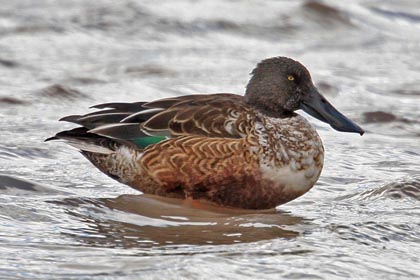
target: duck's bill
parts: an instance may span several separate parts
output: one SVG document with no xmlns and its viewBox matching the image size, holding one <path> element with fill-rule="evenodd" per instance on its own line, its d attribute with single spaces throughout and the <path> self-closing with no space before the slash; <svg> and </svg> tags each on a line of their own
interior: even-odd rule
<svg viewBox="0 0 420 280">
<path fill-rule="evenodd" d="M 331 125 L 335 129 L 339 131 L 346 132 L 354 132 L 363 135 L 364 131 L 362 128 L 342 114 L 336 109 L 314 88 L 304 99 L 301 104 L 301 109 L 312 116 L 322 121 Z"/>
</svg>

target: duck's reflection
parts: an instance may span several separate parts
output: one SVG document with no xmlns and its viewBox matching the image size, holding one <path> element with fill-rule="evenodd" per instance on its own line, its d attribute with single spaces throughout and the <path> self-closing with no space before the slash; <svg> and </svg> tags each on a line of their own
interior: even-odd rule
<svg viewBox="0 0 420 280">
<path fill-rule="evenodd" d="M 302 217 L 297 217 L 274 210 L 256 211 L 222 208 L 200 203 L 168 199 L 143 195 L 123 195 L 116 198 L 110 198 L 90 200 L 68 199 L 63 201 L 67 206 L 76 206 L 72 208 L 67 208 L 69 213 L 83 222 L 83 227 L 76 229 L 72 233 L 66 232 L 81 241 L 97 246 L 122 247 L 143 247 L 176 244 L 192 244 L 196 245 L 213 244 L 230 244 L 244 242 L 252 242 L 277 238 L 293 238 L 300 234 L 287 228 L 302 221 Z"/>
</svg>

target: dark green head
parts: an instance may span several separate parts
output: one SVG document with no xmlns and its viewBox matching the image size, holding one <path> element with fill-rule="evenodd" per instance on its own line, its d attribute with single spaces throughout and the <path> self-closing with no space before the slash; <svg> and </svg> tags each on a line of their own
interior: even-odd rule
<svg viewBox="0 0 420 280">
<path fill-rule="evenodd" d="M 292 59 L 285 57 L 275 57 L 261 61 L 252 72 L 252 77 L 247 86 L 245 97 L 246 102 L 263 113 L 273 117 L 287 117 L 293 114 L 294 111 L 301 109 L 318 119 L 329 124 L 338 131 L 364 133 L 363 129 L 343 115 L 330 104 L 317 90 L 312 81 L 309 71 L 300 63 Z"/>
</svg>

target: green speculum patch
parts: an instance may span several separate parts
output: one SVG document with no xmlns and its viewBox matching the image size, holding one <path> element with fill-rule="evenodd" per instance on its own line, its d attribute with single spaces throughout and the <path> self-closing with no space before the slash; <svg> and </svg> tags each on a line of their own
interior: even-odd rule
<svg viewBox="0 0 420 280">
<path fill-rule="evenodd" d="M 132 140 L 135 144 L 142 148 L 145 148 L 150 145 L 158 143 L 168 138 L 164 137 L 165 136 L 149 136 L 151 137 L 147 137 L 137 138 Z"/>
</svg>

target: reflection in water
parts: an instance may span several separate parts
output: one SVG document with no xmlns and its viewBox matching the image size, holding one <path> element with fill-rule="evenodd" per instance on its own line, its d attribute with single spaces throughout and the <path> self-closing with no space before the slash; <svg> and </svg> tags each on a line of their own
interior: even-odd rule
<svg viewBox="0 0 420 280">
<path fill-rule="evenodd" d="M 66 199 L 60 203 L 76 207 L 68 211 L 71 215 L 75 216 L 88 226 L 78 230 L 74 230 L 71 234 L 76 238 L 92 246 L 121 247 L 126 248 L 148 246 L 178 244 L 229 244 L 243 242 L 251 242 L 279 238 L 292 238 L 298 236 L 298 232 L 287 230 L 287 226 L 294 225 L 300 222 L 302 218 L 279 212 L 275 210 L 255 211 L 220 208 L 214 206 L 202 204 L 197 205 L 192 203 L 176 200 L 164 199 L 143 195 L 123 195 L 116 198 L 108 198 L 95 200 Z"/>
</svg>

